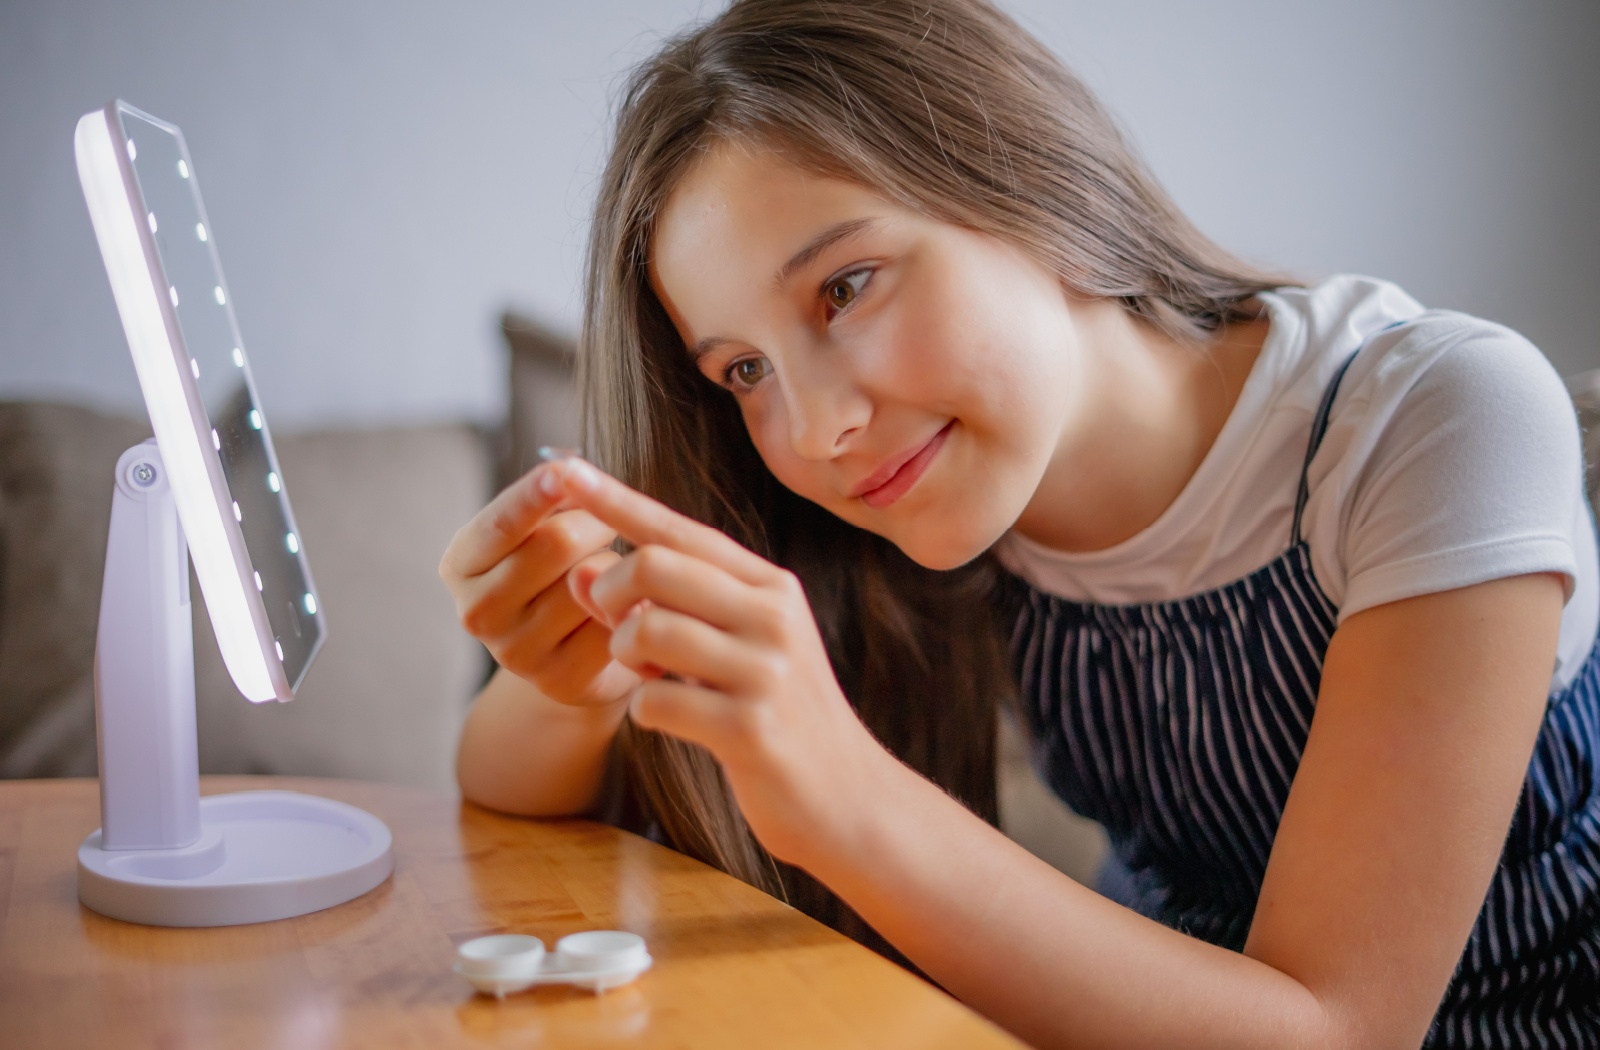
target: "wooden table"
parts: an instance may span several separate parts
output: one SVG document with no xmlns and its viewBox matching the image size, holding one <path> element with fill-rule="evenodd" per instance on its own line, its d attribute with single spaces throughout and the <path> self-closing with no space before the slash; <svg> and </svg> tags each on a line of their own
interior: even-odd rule
<svg viewBox="0 0 1600 1050">
<path fill-rule="evenodd" d="M 156 929 L 107 919 L 79 906 L 76 895 L 76 847 L 100 823 L 96 781 L 0 781 L 0 1047 L 161 1047 L 494 1047 L 957 1047 L 970 1050 L 1021 1045 L 930 985 L 751 887 L 669 850 L 615 829 L 582 821 L 543 822 L 508 818 L 446 798 L 396 786 L 328 780 L 230 777 L 203 779 L 203 793 L 272 787 L 323 795 L 363 807 L 387 822 L 394 834 L 396 871 L 389 881 L 355 901 L 312 915 L 271 923 L 211 929 Z M 477 996 L 451 969 L 456 943 L 491 932 L 530 932 L 550 945 L 567 933 L 590 928 L 622 928 L 644 935 L 657 963 L 638 982 L 600 996 L 561 987 L 538 988 L 500 1001 Z"/>
</svg>

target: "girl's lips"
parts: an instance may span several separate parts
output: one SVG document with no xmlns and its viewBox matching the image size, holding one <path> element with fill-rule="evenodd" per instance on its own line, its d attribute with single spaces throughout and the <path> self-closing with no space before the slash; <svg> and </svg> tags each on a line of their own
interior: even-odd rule
<svg viewBox="0 0 1600 1050">
<path fill-rule="evenodd" d="M 873 509 L 882 509 L 897 501 L 916 484 L 943 444 L 953 425 L 953 420 L 948 423 L 923 446 L 902 462 L 884 482 L 858 494 L 860 499 Z"/>
</svg>

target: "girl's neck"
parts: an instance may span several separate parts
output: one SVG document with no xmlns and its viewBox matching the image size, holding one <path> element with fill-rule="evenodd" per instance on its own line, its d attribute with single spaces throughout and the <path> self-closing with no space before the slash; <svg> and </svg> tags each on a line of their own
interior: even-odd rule
<svg viewBox="0 0 1600 1050">
<path fill-rule="evenodd" d="M 1265 317 L 1232 325 L 1201 346 L 1172 339 L 1108 301 L 1079 305 L 1074 323 L 1080 334 L 1080 390 L 1045 474 L 1013 531 L 1054 550 L 1078 552 L 1101 550 L 1120 544 L 1152 525 L 1182 492 L 1210 450 L 1232 410 L 1271 326 Z"/>
</svg>

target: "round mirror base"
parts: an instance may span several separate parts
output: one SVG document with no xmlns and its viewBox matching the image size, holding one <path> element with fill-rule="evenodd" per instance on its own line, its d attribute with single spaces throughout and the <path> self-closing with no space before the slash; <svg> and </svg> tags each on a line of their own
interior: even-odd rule
<svg viewBox="0 0 1600 1050">
<path fill-rule="evenodd" d="M 211 796 L 200 799 L 201 836 L 194 844 L 176 849 L 102 849 L 99 828 L 79 846 L 78 897 L 87 908 L 109 917 L 147 925 L 181 927 L 225 926 L 270 921 L 315 912 L 358 897 L 382 883 L 393 869 L 392 837 L 386 824 L 361 809 L 333 800 L 286 791 L 257 791 Z"/>
</svg>

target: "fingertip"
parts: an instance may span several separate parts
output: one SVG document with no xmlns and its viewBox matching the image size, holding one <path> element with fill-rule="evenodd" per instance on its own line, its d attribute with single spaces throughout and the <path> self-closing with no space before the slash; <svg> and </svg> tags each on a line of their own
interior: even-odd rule
<svg viewBox="0 0 1600 1050">
<path fill-rule="evenodd" d="M 556 499 L 562 495 L 563 488 L 562 481 L 556 469 L 546 464 L 542 464 L 535 468 L 535 487 L 540 494 L 550 500 Z"/>
<path fill-rule="evenodd" d="M 580 492 L 591 493 L 597 490 L 600 485 L 599 471 L 586 462 L 576 458 L 565 461 L 564 475 L 567 486 Z"/>
</svg>

